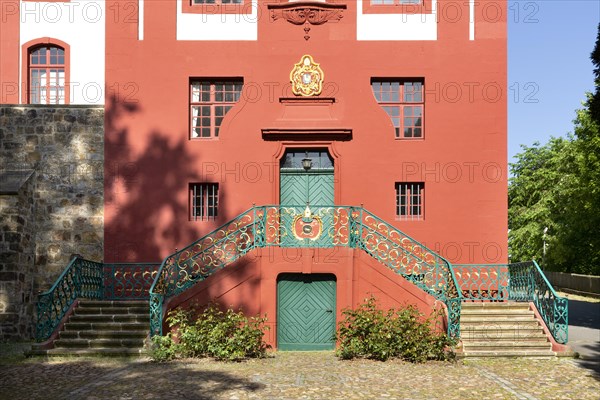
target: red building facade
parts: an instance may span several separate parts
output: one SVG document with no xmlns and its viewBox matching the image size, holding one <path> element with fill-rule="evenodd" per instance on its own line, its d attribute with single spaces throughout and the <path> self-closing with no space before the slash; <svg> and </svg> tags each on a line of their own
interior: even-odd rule
<svg viewBox="0 0 600 400">
<path fill-rule="evenodd" d="M 91 69 L 101 65 L 105 112 L 104 193 L 104 262 L 156 261 L 200 238 L 254 205 L 301 204 L 360 206 L 455 263 L 505 263 L 507 259 L 507 69 L 506 2 L 369 0 L 287 1 L 225 0 L 109 1 L 102 5 L 104 48 L 96 62 L 87 58 Z M 296 248 L 290 246 L 247 257 L 182 295 L 171 305 L 215 298 L 278 321 L 277 295 L 281 274 L 328 274 L 336 284 L 336 315 L 371 293 L 380 293 L 389 305 L 411 302 L 426 312 L 436 300 L 363 254 L 351 249 Z M 65 94 L 77 105 L 77 87 L 69 84 L 85 63 L 68 37 L 46 34 L 48 42 L 67 52 Z M 3 58 L 2 82 L 20 81 L 20 96 L 11 92 L 3 102 L 28 102 L 30 66 Z M 2 40 L 2 48 L 29 49 L 13 42 L 24 35 L 24 26 L 10 13 L 11 35 Z M 294 83 L 294 68 L 306 67 Z M 311 169 L 304 169 L 302 160 L 310 158 Z"/>
</svg>

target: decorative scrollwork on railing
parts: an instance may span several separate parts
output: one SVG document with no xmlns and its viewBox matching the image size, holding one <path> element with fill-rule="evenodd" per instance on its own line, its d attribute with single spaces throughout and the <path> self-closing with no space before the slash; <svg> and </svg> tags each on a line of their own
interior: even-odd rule
<svg viewBox="0 0 600 400">
<path fill-rule="evenodd" d="M 104 286 L 103 299 L 110 300 L 132 299 L 143 300 L 149 299 L 149 290 L 157 274 L 160 264 L 154 263 L 125 263 L 121 264 L 103 264 L 103 278 Z"/>
<path fill-rule="evenodd" d="M 162 307 L 166 298 L 179 294 L 245 255 L 256 247 L 264 247 L 268 239 L 265 220 L 267 216 L 264 207 L 253 207 L 217 229 L 181 250 L 167 257 L 163 262 L 150 289 L 150 297 L 151 335 L 161 334 L 162 330 L 163 311 Z"/>
<path fill-rule="evenodd" d="M 460 296 L 450 264 L 443 258 L 408 236 L 360 207 L 291 205 L 253 207 L 211 233 L 165 259 L 150 290 L 151 335 L 162 334 L 163 308 L 166 299 L 184 291 L 240 258 L 255 248 L 272 246 L 285 247 L 308 247 L 315 248 L 341 246 L 362 249 L 391 269 L 438 299 L 445 302 L 448 309 L 448 333 L 454 337 L 460 332 L 459 319 L 455 316 L 460 314 Z"/>
<path fill-rule="evenodd" d="M 503 301 L 508 300 L 509 272 L 508 265 L 501 264 L 495 265 L 453 265 L 452 267 L 464 300 L 491 301 Z"/>
</svg>

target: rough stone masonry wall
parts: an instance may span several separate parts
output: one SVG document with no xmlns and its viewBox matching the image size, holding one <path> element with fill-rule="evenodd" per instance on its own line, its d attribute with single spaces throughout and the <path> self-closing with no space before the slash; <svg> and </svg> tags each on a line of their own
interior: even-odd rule
<svg viewBox="0 0 600 400">
<path fill-rule="evenodd" d="M 5 288 L 5 294 L 0 294 L 0 339 L 17 338 L 31 338 L 33 334 L 34 307 L 38 292 L 49 289 L 67 265 L 73 254 L 79 254 L 88 259 L 101 261 L 103 254 L 103 201 L 104 117 L 103 108 L 84 106 L 0 106 L 0 170 L 32 169 L 36 171 L 18 194 L 1 196 L 0 223 L 1 233 L 0 252 L 0 293 Z"/>
<path fill-rule="evenodd" d="M 34 173 L 21 188 L 17 194 L 0 196 L 0 256 L 0 338 L 30 337 L 32 331 L 31 318 L 33 314 L 33 302 L 34 260 L 35 248 L 33 240 L 35 234 L 34 229 L 34 209 L 35 175 Z"/>
</svg>

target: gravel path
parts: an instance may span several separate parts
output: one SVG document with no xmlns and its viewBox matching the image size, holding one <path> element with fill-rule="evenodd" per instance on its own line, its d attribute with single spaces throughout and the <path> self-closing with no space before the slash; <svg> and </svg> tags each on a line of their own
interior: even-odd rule
<svg viewBox="0 0 600 400">
<path fill-rule="evenodd" d="M 377 362 L 366 360 L 340 361 L 330 352 L 279 352 L 266 359 L 235 363 L 222 363 L 209 360 L 183 360 L 161 364 L 154 363 L 142 359 L 137 361 L 101 358 L 43 360 L 37 359 L 0 361 L 0 399 L 99 399 L 278 399 L 550 399 L 599 400 L 600 380 L 570 359 L 564 358 L 550 360 L 516 359 L 467 360 L 450 363 L 436 362 L 416 365 L 399 361 Z"/>
</svg>

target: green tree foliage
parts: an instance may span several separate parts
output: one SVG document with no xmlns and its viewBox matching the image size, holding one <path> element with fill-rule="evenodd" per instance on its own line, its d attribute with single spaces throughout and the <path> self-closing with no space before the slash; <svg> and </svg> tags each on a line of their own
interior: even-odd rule
<svg viewBox="0 0 600 400">
<path fill-rule="evenodd" d="M 591 117 L 589 109 L 578 110 L 574 129 L 575 135 L 564 138 L 551 138 L 547 144 L 541 145 L 537 143 L 530 147 L 523 146 L 523 151 L 516 156 L 517 162 L 510 165 L 512 176 L 509 185 L 509 242 L 511 261 L 534 259 L 541 261 L 545 269 L 568 272 L 600 275 L 600 139 L 598 125 Z M 548 227 L 546 237 L 547 251 L 543 257 L 543 230 Z"/>
</svg>

